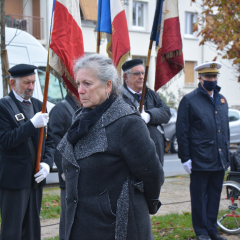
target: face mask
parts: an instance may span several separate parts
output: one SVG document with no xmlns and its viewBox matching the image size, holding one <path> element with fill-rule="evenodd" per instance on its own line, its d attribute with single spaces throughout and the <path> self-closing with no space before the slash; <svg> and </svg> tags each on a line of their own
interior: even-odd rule
<svg viewBox="0 0 240 240">
<path fill-rule="evenodd" d="M 213 81 L 203 81 L 203 85 L 204 87 L 207 91 L 211 91 L 214 90 L 217 84 L 217 81 L 211 82 Z"/>
</svg>

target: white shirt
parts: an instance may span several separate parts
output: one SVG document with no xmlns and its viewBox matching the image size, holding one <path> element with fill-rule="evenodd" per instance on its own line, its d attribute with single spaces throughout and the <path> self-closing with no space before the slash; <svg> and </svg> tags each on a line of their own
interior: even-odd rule
<svg viewBox="0 0 240 240">
<path fill-rule="evenodd" d="M 138 93 L 133 90 L 127 86 L 127 87 L 131 93 L 132 92 L 134 94 L 140 94 L 138 95 L 142 94 L 142 90 Z"/>
<path fill-rule="evenodd" d="M 15 96 L 15 98 L 21 102 L 24 102 L 22 101 L 26 99 L 24 99 L 20 96 L 13 90 L 12 90 Z M 30 101 L 31 103 L 31 99 L 30 98 L 26 101 Z"/>
</svg>

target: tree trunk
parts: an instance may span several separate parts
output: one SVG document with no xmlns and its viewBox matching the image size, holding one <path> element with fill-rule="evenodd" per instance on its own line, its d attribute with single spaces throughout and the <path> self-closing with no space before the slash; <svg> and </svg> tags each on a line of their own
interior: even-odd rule
<svg viewBox="0 0 240 240">
<path fill-rule="evenodd" d="M 5 0 L 0 0 L 0 8 L 1 30 L 1 60 L 2 76 L 3 92 L 3 96 L 6 96 L 8 93 L 8 82 L 6 77 L 7 75 L 5 68 L 3 56 L 3 49 L 4 51 L 6 47 L 5 44 Z"/>
</svg>

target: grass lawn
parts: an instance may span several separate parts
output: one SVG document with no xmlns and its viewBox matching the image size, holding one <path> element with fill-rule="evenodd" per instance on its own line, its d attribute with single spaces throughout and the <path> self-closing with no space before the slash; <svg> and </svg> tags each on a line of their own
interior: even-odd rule
<svg viewBox="0 0 240 240">
<path fill-rule="evenodd" d="M 60 218 L 61 207 L 60 204 L 60 195 L 56 194 L 54 194 L 44 193 L 42 200 L 42 206 L 40 216 L 42 219 L 55 218 Z"/>
<path fill-rule="evenodd" d="M 184 240 L 189 239 L 187 240 L 193 239 L 195 238 L 195 234 L 193 228 L 192 229 L 191 214 L 188 212 L 186 212 L 182 214 L 171 214 L 160 216 L 153 216 L 151 219 L 153 236 L 154 240 L 167 239 L 173 239 Z"/>
</svg>

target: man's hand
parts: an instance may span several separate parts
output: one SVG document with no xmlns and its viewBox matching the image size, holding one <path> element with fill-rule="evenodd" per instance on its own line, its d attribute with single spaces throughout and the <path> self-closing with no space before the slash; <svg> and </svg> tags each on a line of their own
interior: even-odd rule
<svg viewBox="0 0 240 240">
<path fill-rule="evenodd" d="M 141 115 L 142 119 L 144 120 L 146 124 L 149 123 L 150 119 L 150 114 L 144 111 L 144 104 L 143 107 Z"/>
<path fill-rule="evenodd" d="M 48 113 L 45 113 L 39 112 L 35 114 L 30 120 L 34 126 L 35 128 L 39 128 L 44 127 L 46 126 L 49 120 L 49 118 Z"/>
<path fill-rule="evenodd" d="M 191 168 L 192 170 L 192 162 L 190 158 L 188 161 L 183 163 L 183 167 L 188 174 L 191 174 L 192 173 Z"/>
<path fill-rule="evenodd" d="M 41 164 L 40 162 L 40 167 L 39 172 L 34 175 L 35 179 L 36 182 L 39 183 L 45 179 L 49 173 L 50 172 L 50 168 L 48 164 L 42 162 Z"/>
</svg>

